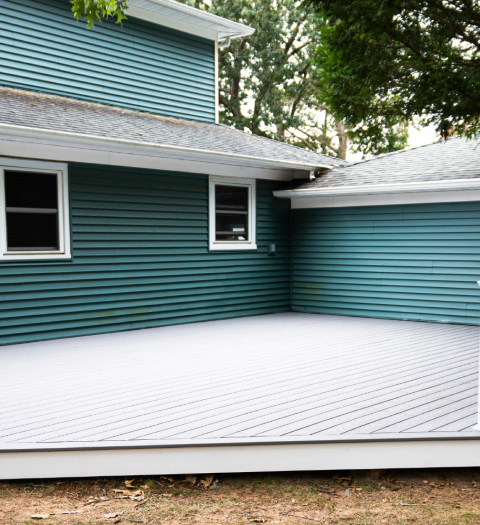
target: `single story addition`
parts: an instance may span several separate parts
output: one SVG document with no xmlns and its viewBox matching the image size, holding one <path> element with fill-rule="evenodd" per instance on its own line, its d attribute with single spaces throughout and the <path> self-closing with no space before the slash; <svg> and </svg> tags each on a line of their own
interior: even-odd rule
<svg viewBox="0 0 480 525">
<path fill-rule="evenodd" d="M 250 28 L 168 0 L 131 0 L 131 16 L 121 27 L 106 21 L 89 32 L 72 18 L 68 0 L 11 0 L 0 8 L 9 29 L 9 44 L 0 73 L 0 446 L 0 479 L 254 471 L 480 466 L 480 432 L 478 422 L 480 287 L 480 149 L 477 141 L 457 138 L 352 164 L 334 158 L 235 130 L 218 123 L 218 45 L 252 33 Z M 107 60 L 114 53 L 120 65 Z"/>
</svg>

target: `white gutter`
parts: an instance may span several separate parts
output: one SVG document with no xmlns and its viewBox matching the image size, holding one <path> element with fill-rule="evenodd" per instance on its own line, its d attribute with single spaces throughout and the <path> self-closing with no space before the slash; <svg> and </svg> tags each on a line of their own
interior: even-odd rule
<svg viewBox="0 0 480 525">
<path fill-rule="evenodd" d="M 222 40 L 228 38 L 239 38 L 248 36 L 254 33 L 254 29 L 241 23 L 229 20 L 213 14 L 181 3 L 174 0 L 130 0 L 127 15 L 128 16 L 144 19 L 157 24 L 164 25 L 187 32 L 191 32 L 200 36 L 214 40 Z M 198 27 L 196 32 L 194 27 Z"/>
<path fill-rule="evenodd" d="M 333 168 L 331 166 L 265 158 L 254 156 L 229 153 L 218 151 L 153 143 L 83 134 L 5 124 L 0 124 L 0 134 L 4 137 L 17 137 L 43 140 L 57 143 L 64 143 L 96 147 L 105 151 L 126 148 L 133 149 L 140 154 L 145 153 L 159 154 L 164 157 L 210 161 L 214 160 L 241 165 L 250 165 L 267 168 L 301 170 L 309 171 L 324 168 Z"/>
<path fill-rule="evenodd" d="M 433 191 L 439 191 L 480 189 L 480 177 L 473 179 L 457 179 L 447 180 L 404 183 L 384 184 L 376 185 L 372 184 L 305 189 L 293 190 L 283 190 L 275 191 L 274 195 L 278 197 L 302 199 L 325 197 L 365 195 L 370 195 L 394 193 L 403 193 Z"/>
</svg>

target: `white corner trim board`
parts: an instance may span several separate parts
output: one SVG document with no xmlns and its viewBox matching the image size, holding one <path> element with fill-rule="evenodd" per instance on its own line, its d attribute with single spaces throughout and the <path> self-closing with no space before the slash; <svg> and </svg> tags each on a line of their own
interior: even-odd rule
<svg viewBox="0 0 480 525">
<path fill-rule="evenodd" d="M 336 443 L 252 445 L 171 447 L 167 448 L 146 448 L 64 450 L 54 450 L 23 452 L 0 452 L 0 480 L 17 479 L 77 477 L 176 474 L 198 472 L 215 472 L 219 473 L 244 472 L 381 469 L 457 467 L 480 467 L 480 439 L 444 440 Z"/>
</svg>

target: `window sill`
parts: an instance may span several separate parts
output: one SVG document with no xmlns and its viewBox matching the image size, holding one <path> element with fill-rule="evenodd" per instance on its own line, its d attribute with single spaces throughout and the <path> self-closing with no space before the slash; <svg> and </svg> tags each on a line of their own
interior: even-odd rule
<svg viewBox="0 0 480 525">
<path fill-rule="evenodd" d="M 209 245 L 209 251 L 239 251 L 250 250 L 252 251 L 257 250 L 257 245 L 250 243 L 241 244 L 227 243 L 214 243 Z"/>
<path fill-rule="evenodd" d="M 20 262 L 51 261 L 62 260 L 60 261 L 72 260 L 72 255 L 67 253 L 25 253 L 21 253 L 18 252 L 14 253 L 9 253 L 0 255 L 0 263 L 5 262 Z"/>
</svg>

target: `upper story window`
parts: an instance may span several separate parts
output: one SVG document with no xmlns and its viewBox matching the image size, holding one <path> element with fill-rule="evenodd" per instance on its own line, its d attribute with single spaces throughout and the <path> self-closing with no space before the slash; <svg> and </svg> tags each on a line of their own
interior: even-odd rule
<svg viewBox="0 0 480 525">
<path fill-rule="evenodd" d="M 256 189 L 255 180 L 210 177 L 209 190 L 209 231 L 209 244 L 210 250 L 223 250 L 256 249 Z"/>
<path fill-rule="evenodd" d="M 65 164 L 35 162 L 16 159 L 5 159 L 0 161 L 0 260 L 20 260 L 70 258 L 69 222 L 68 217 L 68 187 L 67 168 Z"/>
</svg>

